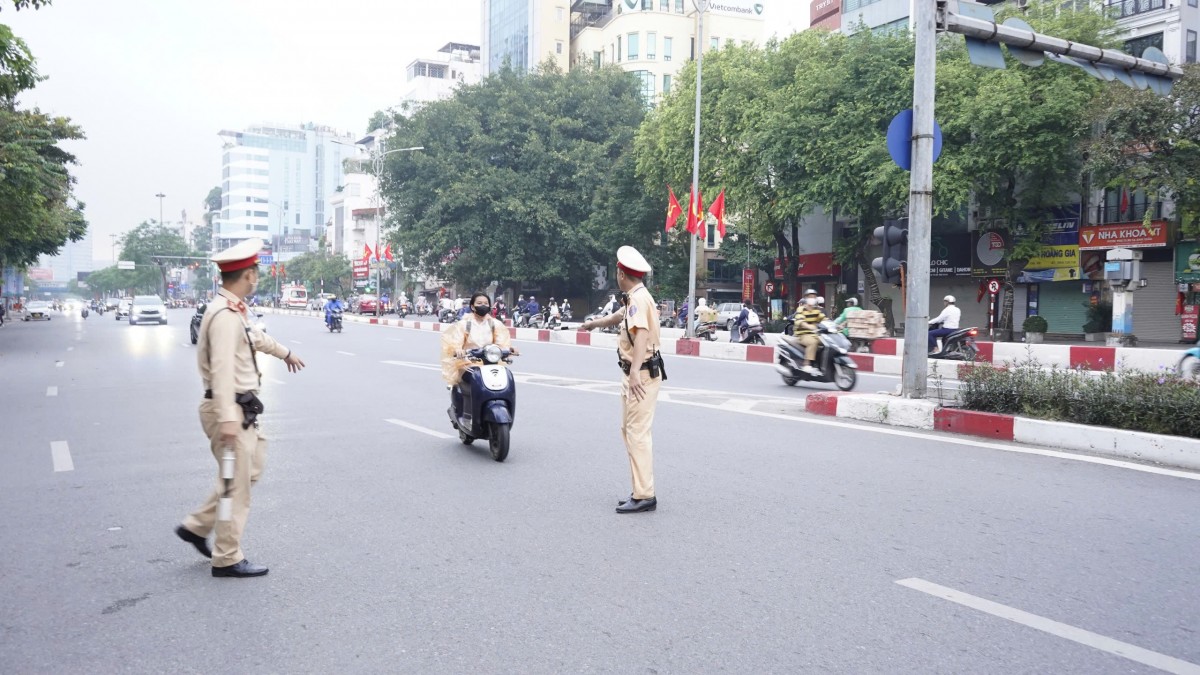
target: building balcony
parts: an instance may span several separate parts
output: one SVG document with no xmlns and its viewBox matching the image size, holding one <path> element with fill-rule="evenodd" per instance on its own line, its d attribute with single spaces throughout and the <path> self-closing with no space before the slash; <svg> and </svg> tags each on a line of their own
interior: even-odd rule
<svg viewBox="0 0 1200 675">
<path fill-rule="evenodd" d="M 1165 0 L 1107 0 L 1107 8 L 1110 16 L 1115 19 L 1122 19 L 1140 15 L 1151 12 L 1162 10 L 1166 8 Z"/>
<path fill-rule="evenodd" d="M 1141 202 L 1134 203 L 1123 209 L 1118 205 L 1099 205 L 1096 211 L 1097 217 L 1096 224 L 1103 224 L 1137 222 L 1142 221 L 1145 217 L 1148 210 L 1152 211 L 1151 220 L 1159 220 L 1163 218 L 1163 202 L 1152 203 Z"/>
</svg>

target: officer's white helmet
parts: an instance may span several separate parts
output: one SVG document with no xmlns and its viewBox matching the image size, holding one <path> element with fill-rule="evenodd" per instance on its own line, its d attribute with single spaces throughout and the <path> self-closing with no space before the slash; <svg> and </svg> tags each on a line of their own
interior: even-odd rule
<svg viewBox="0 0 1200 675">
<path fill-rule="evenodd" d="M 957 301 L 953 295 L 948 295 L 944 297 L 944 301 L 953 304 Z"/>
</svg>

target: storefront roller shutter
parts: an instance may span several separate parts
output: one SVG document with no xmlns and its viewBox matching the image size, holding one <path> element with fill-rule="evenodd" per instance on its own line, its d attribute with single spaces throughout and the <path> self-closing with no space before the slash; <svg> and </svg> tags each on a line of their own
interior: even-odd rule
<svg viewBox="0 0 1200 675">
<path fill-rule="evenodd" d="M 1147 286 L 1133 291 L 1134 323 L 1134 333 L 1141 340 L 1161 342 L 1177 341 L 1180 336 L 1180 319 L 1175 313 L 1177 286 L 1174 281 L 1174 271 L 1172 262 L 1142 262 L 1142 275 L 1147 281 Z"/>
<path fill-rule="evenodd" d="M 1083 326 L 1087 319 L 1087 310 L 1085 306 L 1090 296 L 1082 293 L 1082 281 L 1060 281 L 1039 284 L 1038 314 L 1048 322 L 1048 333 L 1078 335 L 1083 333 Z"/>
</svg>

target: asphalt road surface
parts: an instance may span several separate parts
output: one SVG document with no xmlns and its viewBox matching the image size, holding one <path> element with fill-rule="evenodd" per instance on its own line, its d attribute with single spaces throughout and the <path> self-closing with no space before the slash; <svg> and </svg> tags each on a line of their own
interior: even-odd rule
<svg viewBox="0 0 1200 675">
<path fill-rule="evenodd" d="M 130 326 L 106 315 L 0 327 L 0 509 L 0 670 L 7 673 L 322 672 L 502 673 L 1200 673 L 1200 483 L 1197 475 L 1004 444 L 805 416 L 802 387 L 786 388 L 768 365 L 671 357 L 655 426 L 657 512 L 625 516 L 612 510 L 630 490 L 627 460 L 619 437 L 616 356 L 609 350 L 521 342 L 517 411 L 509 460 L 495 464 L 483 444 L 461 446 L 447 421 L 448 396 L 437 369 L 437 333 L 349 324 L 341 335 L 327 333 L 320 319 L 267 316 L 269 331 L 307 360 L 308 368 L 293 376 L 274 358 L 264 357 L 265 428 L 272 439 L 266 473 L 257 487 L 244 543 L 249 558 L 272 568 L 264 579 L 221 579 L 171 530 L 212 488 L 215 465 L 196 419 L 201 390 L 186 329 L 191 310 L 170 310 L 170 326 Z M 860 390 L 890 389 L 895 379 L 867 377 Z"/>
</svg>

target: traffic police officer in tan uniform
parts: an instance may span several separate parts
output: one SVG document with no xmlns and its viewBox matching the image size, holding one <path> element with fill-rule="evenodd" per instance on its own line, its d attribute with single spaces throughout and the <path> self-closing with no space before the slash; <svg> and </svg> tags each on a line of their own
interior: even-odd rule
<svg viewBox="0 0 1200 675">
<path fill-rule="evenodd" d="M 657 505 L 653 479 L 652 426 L 660 385 L 666 377 L 659 349 L 660 344 L 659 319 L 656 302 L 642 280 L 652 267 L 634 247 L 622 246 L 617 253 L 617 284 L 626 297 L 623 308 L 603 318 L 585 322 L 581 328 L 585 330 L 619 325 L 618 358 L 624 376 L 622 382 L 622 433 L 630 462 L 633 490 L 629 499 L 618 504 L 617 513 L 634 513 L 655 510 Z"/>
<path fill-rule="evenodd" d="M 263 471 L 267 442 L 259 431 L 256 418 L 263 408 L 256 395 L 261 383 L 255 351 L 284 359 L 290 372 L 298 372 L 305 364 L 288 349 L 253 326 L 244 299 L 254 293 L 259 278 L 258 255 L 264 244 L 261 239 L 250 239 L 213 256 L 222 273 L 222 287 L 207 307 L 199 331 L 197 358 L 205 393 L 199 409 L 200 420 L 218 466 L 218 485 L 203 506 L 188 516 L 176 530 L 177 535 L 211 560 L 213 577 L 248 577 L 266 575 L 268 568 L 245 559 L 239 542 L 249 514 L 251 488 Z M 230 448 L 232 452 L 231 465 L 222 471 L 222 458 Z M 213 550 L 209 550 L 207 536 L 215 532 Z M 228 513 L 223 513 L 222 501 L 228 506 Z"/>
</svg>

